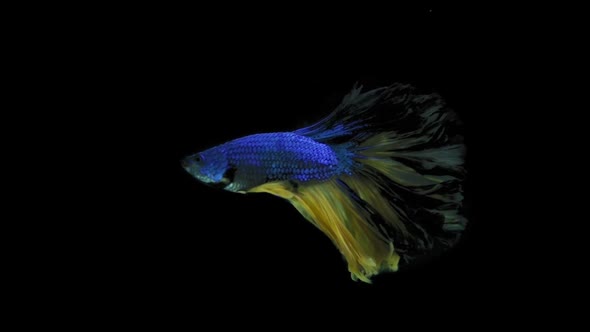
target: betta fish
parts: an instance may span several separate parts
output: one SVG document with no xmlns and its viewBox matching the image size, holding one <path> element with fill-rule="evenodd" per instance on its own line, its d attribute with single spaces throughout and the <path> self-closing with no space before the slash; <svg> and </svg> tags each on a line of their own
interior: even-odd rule
<svg viewBox="0 0 590 332">
<path fill-rule="evenodd" d="M 182 160 L 183 169 L 203 183 L 236 193 L 269 193 L 287 200 L 309 221 L 328 237 L 346 260 L 352 279 L 370 283 L 372 277 L 380 273 L 398 271 L 399 267 L 409 264 L 416 258 L 451 248 L 458 240 L 466 225 L 467 221 L 462 212 L 465 148 L 462 137 L 457 131 L 460 121 L 438 94 L 419 94 L 411 85 L 395 84 L 363 92 L 361 86 L 355 86 L 329 115 L 313 125 L 290 132 L 276 132 L 255 134 L 236 139 L 189 156 Z"/>
</svg>

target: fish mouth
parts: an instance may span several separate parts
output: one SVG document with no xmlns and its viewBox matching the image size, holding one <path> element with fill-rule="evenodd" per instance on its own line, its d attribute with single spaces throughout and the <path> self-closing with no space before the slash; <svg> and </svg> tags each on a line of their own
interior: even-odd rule
<svg viewBox="0 0 590 332">
<path fill-rule="evenodd" d="M 188 170 L 190 168 L 190 164 L 188 160 L 186 159 L 188 158 L 183 158 L 180 162 L 181 166 L 186 170 Z"/>
</svg>

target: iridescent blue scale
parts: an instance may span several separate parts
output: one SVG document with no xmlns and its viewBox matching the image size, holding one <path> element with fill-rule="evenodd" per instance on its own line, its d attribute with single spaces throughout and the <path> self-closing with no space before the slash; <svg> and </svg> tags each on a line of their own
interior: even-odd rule
<svg viewBox="0 0 590 332">
<path fill-rule="evenodd" d="M 269 133 L 251 135 L 228 142 L 218 147 L 222 149 L 229 165 L 236 169 L 232 187 L 236 191 L 246 189 L 272 181 L 285 181 L 289 180 L 303 182 L 328 180 L 339 172 L 338 157 L 331 147 L 303 136 L 287 132 Z"/>
</svg>

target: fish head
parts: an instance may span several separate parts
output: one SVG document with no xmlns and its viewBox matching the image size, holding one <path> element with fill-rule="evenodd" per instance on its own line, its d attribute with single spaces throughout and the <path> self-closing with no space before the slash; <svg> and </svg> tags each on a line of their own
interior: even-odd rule
<svg viewBox="0 0 590 332">
<path fill-rule="evenodd" d="M 224 187 L 229 184 L 229 180 L 226 176 L 229 166 L 227 158 L 222 147 L 215 147 L 186 157 L 181 162 L 182 167 L 190 174 L 198 180 L 206 184 L 216 186 L 220 186 Z"/>
</svg>

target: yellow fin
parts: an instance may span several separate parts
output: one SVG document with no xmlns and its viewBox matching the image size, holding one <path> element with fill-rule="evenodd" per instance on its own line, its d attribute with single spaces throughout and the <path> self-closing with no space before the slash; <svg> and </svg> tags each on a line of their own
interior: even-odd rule
<svg viewBox="0 0 590 332">
<path fill-rule="evenodd" d="M 279 197 L 287 199 L 291 199 L 294 195 L 292 185 L 287 182 L 270 182 L 265 184 L 258 186 L 247 191 L 250 193 L 269 193 Z"/>
<path fill-rule="evenodd" d="M 381 194 L 382 191 L 388 190 L 380 184 L 377 180 L 371 178 L 370 174 L 365 174 L 365 177 L 351 176 L 343 176 L 342 179 L 362 200 L 368 203 L 371 207 L 375 209 L 378 214 L 390 225 L 394 227 L 402 236 L 409 237 L 411 236 L 405 225 L 400 219 L 396 211 L 386 197 Z"/>
<path fill-rule="evenodd" d="M 336 180 L 332 180 L 324 182 L 301 185 L 295 188 L 289 182 L 280 182 L 270 183 L 253 188 L 248 192 L 266 192 L 289 200 L 302 215 L 329 237 L 343 255 L 346 260 L 353 279 L 370 283 L 370 277 L 384 271 L 394 271 L 398 269 L 399 256 L 395 251 L 392 242 L 384 236 L 368 222 L 370 214 L 355 202 Z"/>
</svg>

